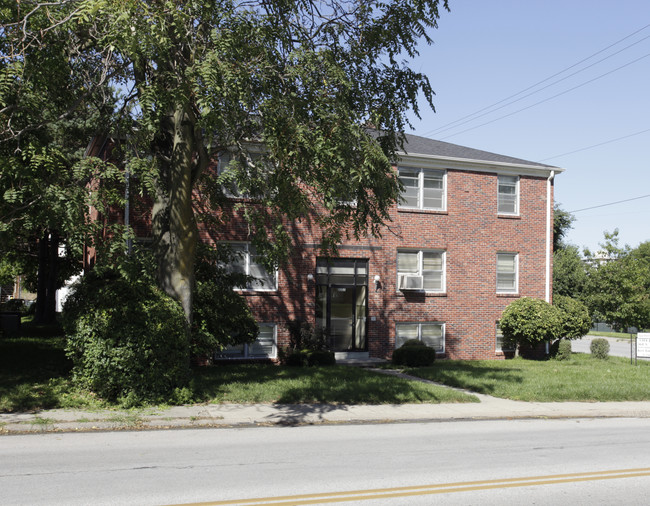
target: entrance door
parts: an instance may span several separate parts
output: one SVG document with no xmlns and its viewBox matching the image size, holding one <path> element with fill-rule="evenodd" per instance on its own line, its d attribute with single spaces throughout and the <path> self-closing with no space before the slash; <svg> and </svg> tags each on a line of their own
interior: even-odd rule
<svg viewBox="0 0 650 506">
<path fill-rule="evenodd" d="M 367 349 L 367 303 L 368 261 L 352 259 L 318 259 L 317 264 L 317 279 L 316 324 L 329 335 L 331 350 L 336 351 L 359 351 Z"/>
</svg>

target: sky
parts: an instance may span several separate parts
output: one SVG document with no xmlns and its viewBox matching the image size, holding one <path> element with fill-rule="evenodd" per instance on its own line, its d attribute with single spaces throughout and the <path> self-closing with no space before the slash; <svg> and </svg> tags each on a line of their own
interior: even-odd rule
<svg viewBox="0 0 650 506">
<path fill-rule="evenodd" d="M 421 119 L 412 118 L 413 134 L 559 167 L 566 170 L 555 178 L 555 202 L 576 217 L 566 241 L 597 251 L 606 231 L 619 230 L 620 243 L 634 247 L 650 238 L 650 0 L 450 0 L 451 13 L 442 12 L 438 30 L 432 30 L 433 46 L 420 46 L 420 56 L 410 64 L 414 69 L 427 75 L 436 94 L 434 98 L 435 113 L 427 107 L 422 108 Z M 614 205 L 601 205 L 628 200 Z"/>
</svg>

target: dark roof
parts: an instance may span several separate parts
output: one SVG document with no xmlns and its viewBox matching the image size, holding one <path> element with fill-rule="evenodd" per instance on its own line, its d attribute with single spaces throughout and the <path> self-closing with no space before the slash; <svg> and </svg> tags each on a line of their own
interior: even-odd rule
<svg viewBox="0 0 650 506">
<path fill-rule="evenodd" d="M 553 168 L 553 166 L 540 163 L 493 153 L 427 138 L 410 134 L 406 134 L 406 141 L 404 145 L 404 152 L 408 155 L 422 155 L 437 156 L 500 163 L 505 163 Z"/>
</svg>

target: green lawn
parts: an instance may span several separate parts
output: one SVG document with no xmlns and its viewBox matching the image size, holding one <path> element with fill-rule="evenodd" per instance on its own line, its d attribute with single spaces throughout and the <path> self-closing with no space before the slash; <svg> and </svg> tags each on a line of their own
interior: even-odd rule
<svg viewBox="0 0 650 506">
<path fill-rule="evenodd" d="M 190 397 L 197 402 L 222 403 L 329 403 L 376 404 L 478 402 L 478 398 L 440 387 L 378 374 L 364 369 L 342 366 L 315 368 L 293 368 L 268 365 L 227 365 L 195 369 L 190 388 Z M 0 412 L 11 412 L 58 408 L 73 408 L 94 409 L 108 406 L 90 392 L 78 391 L 70 380 L 70 364 L 63 351 L 64 338 L 60 336 L 42 337 L 0 338 Z"/>
<path fill-rule="evenodd" d="M 326 367 L 304 368 L 267 365 L 226 365 L 196 369 L 193 381 L 193 390 L 202 399 L 212 403 L 317 403 L 372 404 L 432 403 L 477 402 L 476 398 L 462 393 L 428 384 L 388 376 L 359 368 L 341 365 Z"/>
<path fill-rule="evenodd" d="M 650 400 L 650 362 L 640 361 L 637 366 L 630 365 L 629 359 L 614 357 L 604 360 L 596 359 L 587 354 L 574 354 L 569 361 L 550 360 L 546 361 L 527 360 L 520 358 L 497 361 L 437 361 L 433 367 L 409 369 L 407 373 L 441 383 L 470 390 L 476 392 L 514 400 L 548 402 L 559 401 L 639 401 Z"/>
<path fill-rule="evenodd" d="M 588 334 L 589 336 L 606 337 L 629 340 L 634 334 L 615 332 L 590 331 Z"/>
</svg>

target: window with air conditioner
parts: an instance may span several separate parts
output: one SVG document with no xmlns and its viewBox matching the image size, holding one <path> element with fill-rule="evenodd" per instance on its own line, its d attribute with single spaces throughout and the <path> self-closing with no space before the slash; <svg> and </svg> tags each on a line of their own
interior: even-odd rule
<svg viewBox="0 0 650 506">
<path fill-rule="evenodd" d="M 433 292 L 444 292 L 445 288 L 445 251 L 407 250 L 399 250 L 397 254 L 397 286 L 398 290 L 406 291 L 413 290 L 421 290 Z"/>
</svg>

